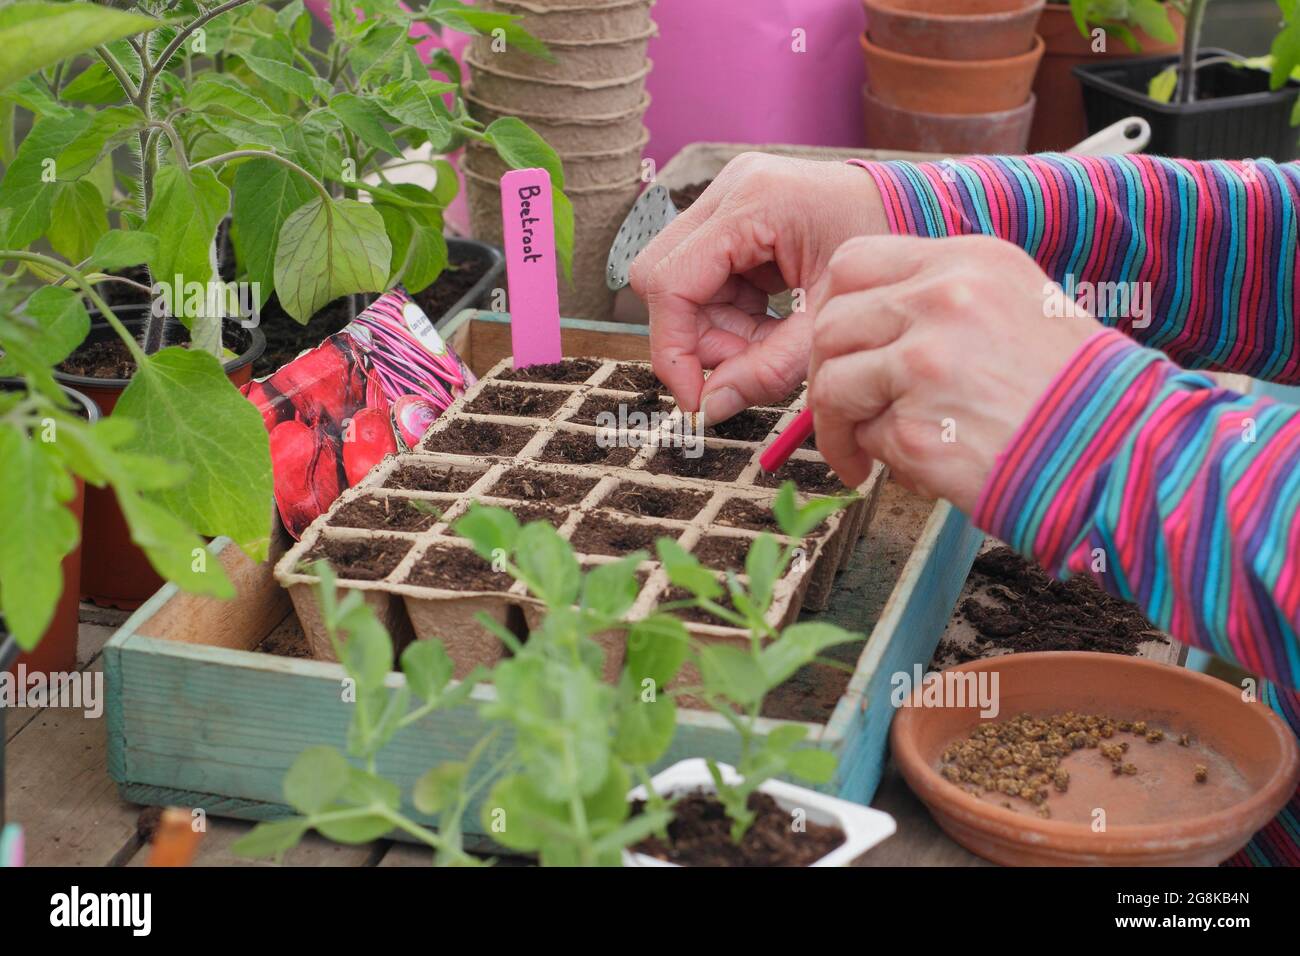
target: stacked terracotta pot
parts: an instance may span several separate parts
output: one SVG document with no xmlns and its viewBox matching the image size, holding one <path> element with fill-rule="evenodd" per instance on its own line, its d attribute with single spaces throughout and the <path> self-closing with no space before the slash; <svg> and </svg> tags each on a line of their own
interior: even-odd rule
<svg viewBox="0 0 1300 956">
<path fill-rule="evenodd" d="M 954 153 L 1011 153 L 1024 152 L 1035 106 L 1031 88 L 1045 45 L 1035 31 L 1045 0 L 864 0 L 868 26 L 861 39 L 867 74 L 864 98 L 867 145 L 877 148 Z"/>
<path fill-rule="evenodd" d="M 470 79 L 467 98 L 471 114 L 485 125 L 502 116 L 519 116 L 560 152 L 565 172 L 565 192 L 573 203 L 576 221 L 572 284 L 560 280 L 561 310 L 565 315 L 602 320 L 612 317 L 614 295 L 605 285 L 605 261 L 618 229 L 641 187 L 641 158 L 648 136 L 641 120 L 649 102 L 644 83 L 650 68 L 645 49 L 656 29 L 649 13 L 654 0 L 485 0 L 486 8 L 522 16 L 521 26 L 546 43 L 554 58 L 552 62 L 512 48 L 494 51 L 492 37 L 478 37 L 466 56 Z M 489 147 L 473 146 L 466 151 L 464 167 L 471 218 L 476 236 L 501 243 L 499 179 L 506 168 Z"/>
</svg>

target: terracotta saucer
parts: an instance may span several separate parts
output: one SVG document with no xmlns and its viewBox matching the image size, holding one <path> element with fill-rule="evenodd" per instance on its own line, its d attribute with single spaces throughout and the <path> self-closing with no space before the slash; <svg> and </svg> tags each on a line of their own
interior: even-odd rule
<svg viewBox="0 0 1300 956">
<path fill-rule="evenodd" d="M 948 697 L 949 706 L 937 707 L 913 700 L 900 709 L 891 728 L 892 752 L 905 779 L 942 827 L 957 842 L 982 857 L 1006 865 L 1101 865 L 1105 866 L 1216 865 L 1237 851 L 1286 804 L 1300 780 L 1300 749 L 1292 732 L 1264 703 L 1244 703 L 1240 688 L 1194 671 L 1137 658 L 1089 652 L 1047 652 L 1001 656 L 947 669 L 943 675 L 960 675 L 968 690 L 980 679 L 990 691 L 996 676 L 997 716 L 982 719 L 978 702 Z M 1109 762 L 1095 749 L 1079 749 L 1062 760 L 1071 780 L 1064 795 L 1049 787 L 1050 820 L 1038 816 L 1032 803 L 996 794 L 973 795 L 940 775 L 941 755 L 948 743 L 964 738 L 981 723 L 1005 721 L 1021 713 L 1046 716 L 1070 710 L 1132 721 L 1145 720 L 1166 735 L 1156 744 L 1126 732 L 1113 738 L 1131 742 L 1126 758 L 1138 767 L 1137 775 L 1114 776 Z M 1196 782 L 1193 770 L 1198 763 L 1209 768 L 1205 783 Z M 1181 734 L 1188 734 L 1190 746 L 1179 746 Z"/>
</svg>

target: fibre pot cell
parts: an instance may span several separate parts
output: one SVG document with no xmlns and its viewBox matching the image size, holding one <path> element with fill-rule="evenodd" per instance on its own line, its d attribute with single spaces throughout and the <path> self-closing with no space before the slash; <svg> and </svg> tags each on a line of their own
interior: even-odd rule
<svg viewBox="0 0 1300 956">
<path fill-rule="evenodd" d="M 867 18 L 867 34 L 872 42 L 883 49 L 910 55 L 948 60 L 985 60 L 1006 58 L 1030 52 L 1034 43 L 1035 28 L 1046 0 L 863 0 Z"/>
<path fill-rule="evenodd" d="M 1101 62 L 1079 67 L 1074 72 L 1082 87 L 1089 132 L 1095 131 L 1131 115 L 1147 120 L 1152 130 L 1147 153 L 1198 160 L 1268 157 L 1282 163 L 1297 158 L 1297 133 L 1289 121 L 1300 91 L 1300 83 L 1292 79 L 1276 91 L 1270 89 L 1268 71 L 1242 68 L 1227 62 L 1209 64 L 1197 70 L 1196 100 L 1189 104 L 1161 103 L 1145 95 L 1151 78 L 1179 61 L 1177 56 L 1161 56 L 1113 62 Z M 1198 60 L 1236 56 L 1228 51 L 1205 48 L 1198 51 Z"/>
<path fill-rule="evenodd" d="M 1141 30 L 1133 30 L 1141 50 L 1133 51 L 1117 38 L 1104 36 L 1096 40 L 1081 35 L 1066 3 L 1048 2 L 1036 28 L 1045 43 L 1045 52 L 1034 81 L 1033 90 L 1039 104 L 1031 128 L 1028 150 L 1034 152 L 1066 150 L 1087 136 L 1087 127 L 1081 86 L 1073 73 L 1074 67 L 1086 64 L 1121 61 L 1143 56 L 1176 53 L 1183 36 L 1185 22 L 1181 13 L 1171 9 L 1171 21 L 1178 38 L 1175 44 L 1160 43 Z M 1104 50 L 1093 51 L 1094 44 L 1104 44 Z"/>
<path fill-rule="evenodd" d="M 885 105 L 918 112 L 956 114 L 1000 112 L 1023 106 L 1028 100 L 1035 70 L 1043 54 L 1043 39 L 1036 37 L 1031 51 L 1003 59 L 954 61 L 912 56 L 883 49 L 872 43 L 864 33 L 860 39 L 866 65 L 867 83 L 874 97 Z"/>
<path fill-rule="evenodd" d="M 601 2 L 578 2 L 574 0 L 551 3 L 538 0 L 488 0 L 484 5 L 491 10 L 522 17 L 521 26 L 534 36 L 550 45 L 554 41 L 588 41 L 631 36 L 650 30 L 654 25 L 651 15 L 652 0 L 605 0 Z"/>
<path fill-rule="evenodd" d="M 77 521 L 78 543 L 61 561 L 62 587 L 52 621 L 37 646 L 31 651 L 22 652 L 8 669 L 12 672 L 21 664 L 30 672 L 71 672 L 76 671 L 79 623 L 79 606 L 85 487 L 82 479 L 76 477 L 74 497 L 65 505 Z M 80 391 L 65 387 L 64 391 L 83 418 L 92 424 L 100 419 L 100 410 L 94 401 Z M 12 387 L 14 383 L 0 380 L 0 391 Z M 0 622 L 0 643 L 3 643 L 3 626 Z M 0 663 L 0 670 L 7 669 Z"/>
<path fill-rule="evenodd" d="M 470 50 L 465 53 L 465 62 L 469 68 L 469 89 L 478 99 L 501 105 L 512 112 L 562 114 L 578 117 L 603 115 L 630 110 L 640 106 L 645 97 L 645 80 L 650 68 L 648 63 L 627 74 L 586 80 L 561 80 L 539 79 L 499 68 L 494 63 L 481 60 Z"/>
<path fill-rule="evenodd" d="M 596 81 L 633 74 L 645 67 L 648 44 L 655 31 L 652 25 L 635 33 L 588 40 L 551 40 L 546 43 L 554 59 L 548 60 L 510 46 L 499 52 L 493 49 L 494 38 L 482 35 L 474 41 L 473 50 L 475 58 L 499 70 L 524 77 L 566 81 Z"/>
<path fill-rule="evenodd" d="M 1002 865 L 1075 866 L 1213 866 L 1230 857 L 1289 801 L 1300 778 L 1300 754 L 1294 733 L 1264 702 L 1244 702 L 1241 687 L 1182 667 L 1110 653 L 1064 651 L 1007 655 L 946 668 L 920 699 L 909 697 L 895 715 L 890 732 L 891 754 L 902 775 L 945 832 L 972 852 Z M 1099 746 L 1082 748 L 1063 757 L 1059 768 L 1068 773 L 1064 789 L 1053 786 L 1044 802 L 1050 817 L 1039 816 L 1032 802 L 983 791 L 972 783 L 952 782 L 940 773 L 945 751 L 980 728 L 1025 714 L 1047 718 L 1070 711 L 1129 722 L 1146 721 L 1165 736 L 1155 741 L 1119 727 L 1109 740 L 1130 745 L 1121 759 L 1131 762 L 1135 772 L 1117 773 Z M 998 713 L 985 717 L 980 711 L 995 699 Z M 1097 828 L 1097 808 L 1105 810 L 1104 827 Z M 1204 780 L 1198 777 L 1197 767 L 1209 770 Z"/>
<path fill-rule="evenodd" d="M 530 113 L 507 108 L 466 93 L 465 98 L 468 110 L 472 117 L 486 126 L 503 116 L 515 116 L 522 120 L 558 152 L 562 154 L 581 153 L 629 148 L 640 141 L 645 132 L 642 119 L 650 103 L 648 94 L 633 108 L 612 113 L 580 117 L 564 114 Z"/>
<path fill-rule="evenodd" d="M 86 488 L 80 591 L 83 598 L 104 606 L 135 609 L 164 583 L 153 569 L 144 553 L 131 542 L 130 533 L 111 488 Z M 237 352 L 237 357 L 223 363 L 227 376 L 237 387 L 250 381 L 253 363 L 265 347 L 265 339 L 259 328 L 243 329 L 235 320 L 227 320 L 224 333 L 226 346 Z M 105 415 L 110 415 L 130 379 L 89 377 L 55 371 L 55 378 L 62 384 L 83 392 L 95 401 Z M 131 334 L 140 334 L 149 306 L 120 307 L 115 312 Z M 83 346 L 116 339 L 116 334 L 107 323 L 95 320 Z M 179 322 L 168 321 L 167 341 L 185 330 Z"/>
<path fill-rule="evenodd" d="M 844 842 L 829 853 L 809 865 L 816 867 L 842 867 L 850 865 L 870 849 L 891 836 L 896 831 L 896 823 L 890 815 L 881 811 L 776 779 L 761 784 L 759 790 L 772 796 L 781 807 L 790 811 L 803 810 L 809 822 L 839 828 L 844 834 Z M 652 778 L 651 785 L 660 796 L 714 790 L 715 785 L 706 760 L 702 758 L 691 758 L 674 764 Z M 680 865 L 642 853 L 624 851 L 624 866 L 674 867 Z M 732 766 L 718 762 L 717 767 L 725 783 L 734 784 L 742 779 Z M 628 802 L 645 799 L 648 788 L 639 785 L 628 793 Z"/>
<path fill-rule="evenodd" d="M 905 110 L 885 105 L 864 88 L 865 143 L 870 148 L 965 155 L 986 154 L 1017 154 L 1024 153 L 1035 108 L 1035 99 L 1032 95 L 1024 105 L 1011 110 L 988 113 L 946 115 Z"/>
</svg>

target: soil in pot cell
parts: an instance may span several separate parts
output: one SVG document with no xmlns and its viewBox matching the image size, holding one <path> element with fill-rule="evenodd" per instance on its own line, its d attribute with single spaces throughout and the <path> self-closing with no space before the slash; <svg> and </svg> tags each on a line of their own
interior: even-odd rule
<svg viewBox="0 0 1300 956">
<path fill-rule="evenodd" d="M 565 522 L 568 512 L 563 509 L 539 502 L 503 501 L 483 502 L 510 511 L 521 525 L 542 520 L 557 529 Z M 458 537 L 462 536 L 455 530 L 454 525 L 446 530 L 446 534 Z"/>
<path fill-rule="evenodd" d="M 747 409 L 734 416 L 715 425 L 706 426 L 704 433 L 707 437 L 715 437 L 737 441 L 760 442 L 769 434 L 780 418 L 779 412 L 754 409 Z"/>
<path fill-rule="evenodd" d="M 708 492 L 664 487 L 633 482 L 624 482 L 618 486 L 599 503 L 603 507 L 640 517 L 661 518 L 689 521 L 705 506 L 711 496 Z"/>
<path fill-rule="evenodd" d="M 661 399 L 657 391 L 650 390 L 631 396 L 589 395 L 568 420 L 576 423 L 604 427 L 619 427 L 622 422 L 628 429 L 637 430 L 654 429 L 672 413 L 673 406 Z"/>
<path fill-rule="evenodd" d="M 691 550 L 694 556 L 705 566 L 715 570 L 743 572 L 745 565 L 745 560 L 752 542 L 750 538 L 718 535 L 706 535 L 699 540 Z"/>
<path fill-rule="evenodd" d="M 595 432 L 557 431 L 551 438 L 538 456 L 539 461 L 551 463 L 574 464 L 600 464 L 611 467 L 626 467 L 635 456 L 638 449 L 630 447 L 602 443 Z"/>
<path fill-rule="evenodd" d="M 407 462 L 398 465 L 382 484 L 384 488 L 418 491 L 454 493 L 463 491 L 473 485 L 482 475 L 483 471 L 464 470 L 429 464 Z"/>
<path fill-rule="evenodd" d="M 536 432 L 529 427 L 463 419 L 457 419 L 438 432 L 429 433 L 422 446 L 425 451 L 476 456 L 485 455 L 489 456 L 510 457 L 517 455 Z"/>
<path fill-rule="evenodd" d="M 650 366 L 630 363 L 620 363 L 600 386 L 609 389 L 641 393 L 653 391 L 666 396 L 670 394 L 668 390 L 657 377 Z"/>
<path fill-rule="evenodd" d="M 600 514 L 588 514 L 569 536 L 574 549 L 580 553 L 622 557 L 638 550 L 645 550 L 651 555 L 655 554 L 654 541 L 661 537 L 676 539 L 681 534 L 679 530 L 670 526 L 650 523 L 639 523 L 635 524 Z"/>
<path fill-rule="evenodd" d="M 597 483 L 599 479 L 568 474 L 553 473 L 520 466 L 507 470 L 488 491 L 491 496 L 549 503 L 556 505 L 574 505 L 581 501 Z"/>
<path fill-rule="evenodd" d="M 439 502 L 388 495 L 375 495 L 355 499 L 342 506 L 327 522 L 328 526 L 366 529 L 370 530 L 416 532 L 425 530 L 437 522 L 441 514 L 452 501 Z"/>
<path fill-rule="evenodd" d="M 378 536 L 354 539 L 323 538 L 304 556 L 301 566 L 302 573 L 311 573 L 311 566 L 316 560 L 324 559 L 340 579 L 363 581 L 378 581 L 390 575 L 412 547 L 412 541 L 393 537 Z"/>
<path fill-rule="evenodd" d="M 588 358 L 572 358 L 560 362 L 528 366 L 517 369 L 506 369 L 495 376 L 498 380 L 514 382 L 533 382 L 559 384 L 573 384 L 585 382 L 602 364 L 597 360 Z"/>
<path fill-rule="evenodd" d="M 468 548 L 449 546 L 433 546 L 415 562 L 404 583 L 425 587 L 459 591 L 481 591 L 506 592 L 514 581 L 507 573 L 494 571 L 489 563 Z"/>
<path fill-rule="evenodd" d="M 670 191 L 670 198 L 679 212 L 683 211 L 690 207 L 710 185 L 713 180 L 705 180 L 692 183 Z"/>
<path fill-rule="evenodd" d="M 548 418 L 563 404 L 570 394 L 567 390 L 485 386 L 465 408 L 466 413 L 536 418 Z"/>
<path fill-rule="evenodd" d="M 752 453 L 749 449 L 711 445 L 706 445 L 701 453 L 696 449 L 660 447 L 645 467 L 651 473 L 721 481 L 734 481 L 748 465 Z"/>
<path fill-rule="evenodd" d="M 792 480 L 801 493 L 810 494 L 829 494 L 846 490 L 835 474 L 824 462 L 800 460 L 790 460 L 774 473 L 760 472 L 754 482 L 762 487 L 777 488 L 785 481 Z"/>
<path fill-rule="evenodd" d="M 845 838 L 842 830 L 807 820 L 802 830 L 790 826 L 791 814 L 768 794 L 759 791 L 750 795 L 747 806 L 757 817 L 738 845 L 730 835 L 731 822 L 722 804 L 711 792 L 698 791 L 678 798 L 674 806 L 674 817 L 668 826 L 668 841 L 653 836 L 632 848 L 637 852 L 684 866 L 719 867 L 800 867 L 812 864 L 843 844 Z M 633 803 L 633 814 L 644 811 L 644 804 L 639 801 Z"/>
</svg>

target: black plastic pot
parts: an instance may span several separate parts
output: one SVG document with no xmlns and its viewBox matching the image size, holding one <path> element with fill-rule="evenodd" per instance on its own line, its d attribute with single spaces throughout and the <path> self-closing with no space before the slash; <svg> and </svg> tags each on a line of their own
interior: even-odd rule
<svg viewBox="0 0 1300 956">
<path fill-rule="evenodd" d="M 504 256 L 500 249 L 488 243 L 475 239 L 447 237 L 449 257 L 452 261 L 465 260 L 475 260 L 484 264 L 486 268 L 482 276 L 449 308 L 443 314 L 427 316 L 435 326 L 440 328 L 449 318 L 466 309 L 475 308 L 485 308 L 488 304 L 494 289 L 500 284 L 505 268 Z M 357 305 L 358 314 L 377 298 L 377 293 L 360 296 Z"/>
<path fill-rule="evenodd" d="M 1225 63 L 1210 64 L 1197 70 L 1197 100 L 1189 104 L 1159 103 L 1145 94 L 1151 79 L 1168 67 L 1178 64 L 1178 56 L 1158 56 L 1114 62 L 1102 62 L 1076 67 L 1073 72 L 1082 85 L 1089 134 L 1131 115 L 1145 118 L 1153 130 L 1147 153 L 1198 160 L 1268 158 L 1281 162 L 1296 158 L 1300 131 L 1290 126 L 1290 116 L 1300 88 L 1293 79 L 1277 91 L 1269 91 L 1269 73 Z M 1221 49 L 1200 49 L 1198 60 L 1236 55 Z"/>
</svg>

